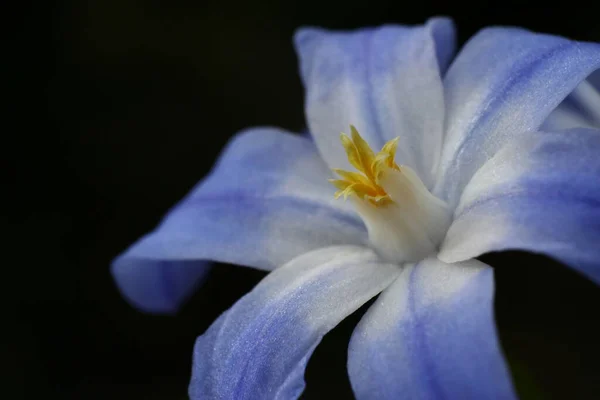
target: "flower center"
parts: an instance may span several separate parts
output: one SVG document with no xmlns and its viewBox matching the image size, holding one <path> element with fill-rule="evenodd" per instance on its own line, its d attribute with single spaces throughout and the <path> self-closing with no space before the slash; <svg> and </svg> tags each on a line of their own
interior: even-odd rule
<svg viewBox="0 0 600 400">
<path fill-rule="evenodd" d="M 416 262 L 436 252 L 451 222 L 451 213 L 446 203 L 432 195 L 414 171 L 406 166 L 398 166 L 394 160 L 399 137 L 386 143 L 379 153 L 375 154 L 368 144 L 360 135 L 355 127 L 351 126 L 351 137 L 341 134 L 340 139 L 346 151 L 350 164 L 359 171 L 353 172 L 337 169 L 333 170 L 342 179 L 329 179 L 338 190 L 335 194 L 336 199 L 342 196 L 346 199 L 350 198 L 366 226 L 369 234 L 369 239 L 376 250 L 386 259 L 393 262 Z"/>
</svg>

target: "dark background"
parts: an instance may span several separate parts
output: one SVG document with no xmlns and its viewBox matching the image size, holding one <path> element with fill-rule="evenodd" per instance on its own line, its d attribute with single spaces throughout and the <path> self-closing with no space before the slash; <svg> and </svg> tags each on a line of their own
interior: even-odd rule
<svg viewBox="0 0 600 400">
<path fill-rule="evenodd" d="M 109 261 L 157 223 L 163 214 L 206 174 L 229 137 L 242 128 L 255 125 L 274 125 L 297 131 L 304 128 L 303 95 L 290 35 L 301 24 L 345 29 L 390 22 L 410 24 L 422 22 L 431 15 L 450 15 L 458 25 L 460 44 L 483 26 L 494 24 L 515 25 L 583 40 L 600 41 L 599 17 L 581 2 L 564 2 L 561 8 L 528 6 L 523 2 L 456 2 L 424 0 L 379 2 L 306 0 L 301 2 L 249 1 L 177 1 L 92 0 L 86 1 L 24 3 L 4 14 L 7 45 L 3 46 L 3 93 L 6 99 L 3 140 L 5 182 L 3 216 L 9 238 L 4 244 L 5 317 L 3 321 L 3 382 L 0 397 L 14 399 L 184 399 L 189 378 L 193 341 L 211 321 L 260 280 L 262 272 L 225 265 L 215 269 L 207 283 L 175 317 L 144 315 L 129 307 L 118 294 L 109 275 Z M 598 323 L 600 290 L 585 279 L 544 257 L 516 253 L 484 256 L 496 268 L 497 288 L 496 310 L 502 340 L 520 392 L 530 398 L 591 398 L 600 391 L 600 328 Z M 306 398 L 352 398 L 344 367 L 347 341 L 360 311 L 327 336 L 308 366 Z"/>
</svg>

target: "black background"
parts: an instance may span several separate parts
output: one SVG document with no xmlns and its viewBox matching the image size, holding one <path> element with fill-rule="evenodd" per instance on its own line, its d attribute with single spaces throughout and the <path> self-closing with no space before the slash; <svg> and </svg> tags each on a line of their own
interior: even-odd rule
<svg viewBox="0 0 600 400">
<path fill-rule="evenodd" d="M 255 125 L 274 125 L 297 131 L 304 128 L 303 95 L 290 36 L 302 24 L 344 29 L 384 23 L 420 23 L 432 15 L 451 15 L 458 26 L 460 43 L 487 24 L 515 25 L 583 40 L 600 41 L 598 15 L 580 2 L 567 2 L 558 8 L 514 2 L 391 1 L 387 2 L 306 0 L 301 2 L 249 1 L 177 1 L 91 0 L 87 1 L 23 3 L 4 14 L 7 43 L 3 48 L 3 92 L 10 105 L 4 107 L 3 151 L 5 184 L 3 214 L 8 240 L 4 242 L 4 318 L 3 382 L 0 397 L 14 399 L 184 399 L 189 378 L 193 341 L 211 321 L 260 280 L 262 272 L 225 265 L 215 269 L 207 283 L 175 317 L 144 315 L 129 307 L 118 295 L 109 275 L 109 261 L 157 223 L 162 215 L 206 174 L 229 137 L 242 128 Z M 520 392 L 529 398 L 591 398 L 600 391 L 600 357 L 598 313 L 600 290 L 587 280 L 548 259 L 533 255 L 513 253 L 483 256 L 496 268 L 497 288 L 496 308 L 501 337 Z M 352 398 L 344 367 L 347 341 L 359 311 L 327 336 L 308 366 L 306 398 Z"/>
</svg>

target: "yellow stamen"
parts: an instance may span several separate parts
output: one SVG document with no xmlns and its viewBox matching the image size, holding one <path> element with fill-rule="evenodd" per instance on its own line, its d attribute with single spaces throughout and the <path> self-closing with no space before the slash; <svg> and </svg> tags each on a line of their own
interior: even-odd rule
<svg viewBox="0 0 600 400">
<path fill-rule="evenodd" d="M 392 201 L 390 197 L 379 184 L 378 179 L 381 173 L 385 168 L 400 169 L 394 160 L 399 138 L 396 138 L 387 142 L 379 153 L 375 154 L 368 144 L 360 135 L 354 126 L 350 125 L 351 137 L 349 137 L 343 133 L 340 135 L 340 139 L 347 154 L 348 160 L 359 172 L 352 172 L 339 169 L 332 170 L 343 179 L 329 179 L 329 181 L 338 189 L 334 196 L 336 199 L 342 196 L 346 199 L 350 195 L 355 195 L 363 199 L 376 206 L 385 205 Z"/>
</svg>

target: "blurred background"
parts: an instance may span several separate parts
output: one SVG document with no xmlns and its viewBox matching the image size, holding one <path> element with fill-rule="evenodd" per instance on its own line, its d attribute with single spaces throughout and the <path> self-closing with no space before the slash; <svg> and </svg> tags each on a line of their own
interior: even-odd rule
<svg viewBox="0 0 600 400">
<path fill-rule="evenodd" d="M 220 314 L 257 283 L 264 273 L 224 264 L 215 269 L 205 284 L 176 316 L 149 316 L 132 309 L 119 295 L 108 272 L 111 260 L 142 234 L 154 228 L 163 214 L 206 174 L 229 138 L 238 130 L 253 125 L 276 125 L 295 131 L 304 129 L 303 93 L 290 36 L 299 25 L 311 25 L 343 29 L 386 23 L 420 24 L 431 15 L 447 15 L 455 18 L 460 44 L 485 25 L 514 25 L 582 40 L 600 41 L 599 17 L 578 2 L 563 2 L 560 8 L 529 6 L 523 1 L 491 3 L 479 1 L 281 1 L 213 1 L 90 0 L 67 2 L 15 2 L 5 15 L 8 43 L 3 52 L 4 84 L 7 104 L 4 129 L 5 189 L 3 213 L 9 238 L 5 244 L 4 279 L 5 309 L 3 351 L 3 397 L 13 399 L 185 399 L 194 340 Z M 496 306 L 501 339 L 519 391 L 524 398 L 600 398 L 600 329 L 599 322 L 600 288 L 550 259 L 522 253 L 484 255 L 483 260 L 494 266 L 498 284 Z M 353 398 L 345 370 L 347 341 L 364 308 L 328 334 L 308 365 L 306 399 Z"/>
</svg>

